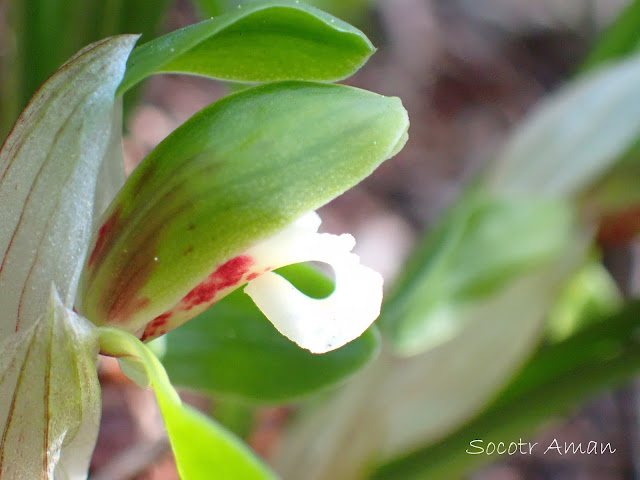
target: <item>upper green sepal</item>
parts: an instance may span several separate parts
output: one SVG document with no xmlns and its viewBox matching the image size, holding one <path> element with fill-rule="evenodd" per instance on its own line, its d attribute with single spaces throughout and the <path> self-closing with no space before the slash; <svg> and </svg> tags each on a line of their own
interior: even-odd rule
<svg viewBox="0 0 640 480">
<path fill-rule="evenodd" d="M 406 140 L 408 118 L 400 100 L 345 86 L 300 82 L 283 82 L 252 88 L 224 98 L 194 116 L 159 145 L 134 172 L 107 211 L 93 240 L 80 288 L 81 308 L 85 315 L 97 324 L 115 323 L 133 332 L 172 307 L 219 266 L 259 240 L 274 234 L 304 214 L 323 205 L 369 175 L 380 163 L 396 153 Z"/>
<path fill-rule="evenodd" d="M 119 89 L 120 94 L 153 73 L 179 73 L 201 75 L 229 81 L 256 83 L 291 80 L 336 81 L 350 76 L 362 66 L 375 50 L 368 38 L 358 29 L 318 9 L 292 1 L 280 0 L 265 2 L 255 2 L 225 14 L 176 31 L 149 42 L 135 49 L 128 62 L 126 75 Z"/>
</svg>

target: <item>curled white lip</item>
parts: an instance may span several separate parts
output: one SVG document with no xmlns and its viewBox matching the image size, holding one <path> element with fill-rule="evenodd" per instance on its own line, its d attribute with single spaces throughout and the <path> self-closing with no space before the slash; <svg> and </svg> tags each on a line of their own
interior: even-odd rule
<svg viewBox="0 0 640 480">
<path fill-rule="evenodd" d="M 383 292 L 383 280 L 380 274 L 360 263 L 359 257 L 351 252 L 356 242 L 351 235 L 336 235 L 316 233 L 322 221 L 316 212 L 311 212 L 276 234 L 248 249 L 245 254 L 254 259 L 254 269 L 272 270 L 274 265 L 281 266 L 311 261 L 324 262 L 334 269 L 336 286 L 334 292 L 325 299 L 313 299 L 299 291 L 284 278 L 269 271 L 251 280 L 244 290 L 281 334 L 313 353 L 324 353 L 338 348 L 360 336 L 379 316 Z"/>
</svg>

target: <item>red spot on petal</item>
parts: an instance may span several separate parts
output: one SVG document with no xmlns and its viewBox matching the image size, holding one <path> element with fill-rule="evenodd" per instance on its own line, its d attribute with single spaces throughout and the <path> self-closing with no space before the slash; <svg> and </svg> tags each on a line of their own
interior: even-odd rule
<svg viewBox="0 0 640 480">
<path fill-rule="evenodd" d="M 150 322 L 148 323 L 142 336 L 140 340 L 144 341 L 148 339 L 155 338 L 167 332 L 168 330 L 166 327 L 168 320 L 172 315 L 173 311 L 169 311 L 160 315 Z"/>
<path fill-rule="evenodd" d="M 88 264 L 90 267 L 95 265 L 98 259 L 101 259 L 107 251 L 107 247 L 112 243 L 119 228 L 120 209 L 119 208 L 114 211 L 100 228 L 98 232 L 95 245 L 90 255 Z"/>
<path fill-rule="evenodd" d="M 251 273 L 247 278 L 248 281 L 254 280 L 256 278 L 261 275 L 258 273 Z"/>
<path fill-rule="evenodd" d="M 230 260 L 216 269 L 207 279 L 197 286 L 181 300 L 182 307 L 187 311 L 199 305 L 209 303 L 214 300 L 217 293 L 232 286 L 239 284 L 253 263 L 253 259 L 245 255 L 241 255 Z"/>
</svg>

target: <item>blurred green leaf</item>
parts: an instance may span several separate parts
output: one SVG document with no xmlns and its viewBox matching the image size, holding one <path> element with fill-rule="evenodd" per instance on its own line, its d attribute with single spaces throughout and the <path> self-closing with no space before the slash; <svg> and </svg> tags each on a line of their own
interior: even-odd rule
<svg viewBox="0 0 640 480">
<path fill-rule="evenodd" d="M 640 0 L 632 0 L 618 15 L 614 22 L 602 33 L 598 37 L 595 44 L 580 66 L 580 72 L 585 72 L 600 66 L 607 61 L 620 59 L 636 51 L 640 46 Z"/>
<path fill-rule="evenodd" d="M 126 59 L 137 37 L 129 35 L 109 39 L 90 45 L 77 54 L 45 83 L 21 115 L 0 152 L 0 221 L 0 303 L 4 312 L 0 322 L 0 339 L 15 331 L 30 327 L 46 311 L 51 285 L 55 285 L 67 307 L 73 306 L 78 279 L 90 238 L 95 187 L 100 165 L 108 154 L 108 140 L 118 109 L 114 109 L 114 92 L 123 75 Z"/>
<path fill-rule="evenodd" d="M 85 478 L 98 434 L 101 413 L 100 388 L 95 368 L 98 355 L 98 344 L 93 325 L 64 306 L 54 289 L 51 289 L 48 306 L 36 323 L 0 341 L 0 430 L 2 434 L 0 444 L 0 479 L 41 479 L 45 480 Z"/>
<path fill-rule="evenodd" d="M 240 291 L 235 291 L 200 315 L 155 342 L 163 342 L 161 359 L 172 381 L 177 385 L 203 391 L 235 394 L 249 399 L 267 402 L 283 402 L 334 384 L 355 372 L 370 360 L 378 352 L 379 338 L 373 327 L 359 338 L 339 349 L 322 355 L 316 355 L 302 349 L 281 335 L 264 316 L 247 295 Z M 285 276 L 301 290 L 330 293 L 332 283 L 325 277 L 311 268 L 301 265 L 286 267 Z"/>
<path fill-rule="evenodd" d="M 238 3 L 237 3 L 232 0 L 192 0 L 192 3 L 194 3 L 202 15 L 208 17 L 216 17 L 233 8 L 237 8 Z"/>
<path fill-rule="evenodd" d="M 397 351 L 403 354 L 415 354 L 449 340 L 467 325 L 479 303 L 518 278 L 548 262 L 553 261 L 569 247 L 572 236 L 572 212 L 568 205 L 559 202 L 524 198 L 505 200 L 469 195 L 462 200 L 423 241 L 416 253 L 407 263 L 409 267 L 399 279 L 395 287 L 395 294 L 387 300 L 379 323 Z"/>
<path fill-rule="evenodd" d="M 134 50 L 127 65 L 127 73 L 118 91 L 123 92 L 150 75 L 156 73 L 167 72 L 203 75 L 229 81 L 248 82 L 269 82 L 281 80 L 300 80 L 333 81 L 348 77 L 360 68 L 374 51 L 374 47 L 363 33 L 346 23 L 321 11 L 293 1 L 277 0 L 277 1 L 253 3 L 220 16 L 176 31 L 152 41 Z"/>
<path fill-rule="evenodd" d="M 160 362 L 149 349 L 136 338 L 129 334 L 120 330 L 102 328 L 100 332 L 100 345 L 102 353 L 123 358 L 133 367 L 140 369 L 147 377 L 155 393 L 164 421 L 174 454 L 179 473 L 184 480 L 208 480 L 212 478 L 243 480 L 272 480 L 276 478 L 252 453 L 237 437 L 222 428 L 214 421 L 191 407 L 182 403 Z"/>
<path fill-rule="evenodd" d="M 622 312 L 588 326 L 566 340 L 541 348 L 530 361 L 483 413 L 454 433 L 430 445 L 393 460 L 381 467 L 372 478 L 379 480 L 391 479 L 416 480 L 453 480 L 458 479 L 492 458 L 486 455 L 467 455 L 465 451 L 473 439 L 483 439 L 508 442 L 516 442 L 535 431 L 541 424 L 555 417 L 566 415 L 572 408 L 598 392 L 629 380 L 638 374 L 640 367 L 640 350 L 638 346 L 638 329 L 640 325 L 640 301 L 627 305 Z"/>
<path fill-rule="evenodd" d="M 622 304 L 622 296 L 616 285 L 614 280 L 599 260 L 595 258 L 590 260 L 562 287 L 558 300 L 551 310 L 547 324 L 547 338 L 551 341 L 556 341 L 566 339 L 585 326 L 600 319 L 605 318 L 619 310 Z"/>
<path fill-rule="evenodd" d="M 119 34 L 142 34 L 141 44 L 154 37 L 164 14 L 168 0 L 10 0 L 6 2 L 6 28 L 0 40 L 3 44 L 2 68 L 0 68 L 0 138 L 2 138 L 30 97 L 64 61 L 84 46 L 108 36 Z"/>
<path fill-rule="evenodd" d="M 494 165 L 488 172 L 489 188 L 500 195 L 537 195 L 570 198 L 584 191 L 617 162 L 620 156 L 627 152 L 640 135 L 640 55 L 635 56 L 579 77 L 545 99 L 531 113 L 511 137 Z"/>
<path fill-rule="evenodd" d="M 127 328 L 138 328 L 170 309 L 218 267 L 259 240 L 271 236 L 304 214 L 319 207 L 363 179 L 405 143 L 408 125 L 407 115 L 399 100 L 340 85 L 287 82 L 252 88 L 224 98 L 194 116 L 160 144 L 131 175 L 105 215 L 102 232 L 96 235 L 81 285 L 82 309 L 92 321 L 102 324 L 126 314 Z"/>
</svg>

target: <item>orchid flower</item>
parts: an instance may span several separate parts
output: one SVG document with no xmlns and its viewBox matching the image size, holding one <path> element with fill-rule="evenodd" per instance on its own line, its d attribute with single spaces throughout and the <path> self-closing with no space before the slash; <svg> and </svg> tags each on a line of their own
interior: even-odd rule
<svg viewBox="0 0 640 480">
<path fill-rule="evenodd" d="M 382 295 L 382 278 L 361 264 L 351 250 L 354 245 L 352 237 L 317 234 L 320 219 L 312 212 L 370 173 L 380 161 L 393 155 L 406 142 L 406 114 L 397 100 L 341 86 L 293 82 L 266 85 L 228 96 L 195 115 L 159 145 L 133 173 L 104 214 L 90 246 L 79 287 L 78 311 L 97 325 L 120 328 L 144 340 L 154 339 L 197 315 L 235 289 L 249 282 L 247 292 L 279 331 L 309 351 L 320 353 L 335 349 L 359 336 L 378 317 Z M 336 276 L 336 291 L 324 300 L 310 300 L 270 271 L 286 265 L 314 260 L 332 265 Z M 337 119 L 318 108 L 321 103 L 344 103 L 352 106 L 341 112 L 340 122 L 349 128 L 328 146 L 326 131 L 334 132 Z M 390 115 L 402 127 L 384 131 Z M 380 124 L 373 139 L 371 125 Z M 310 131 L 308 122 L 313 122 L 317 128 Z"/>
</svg>

